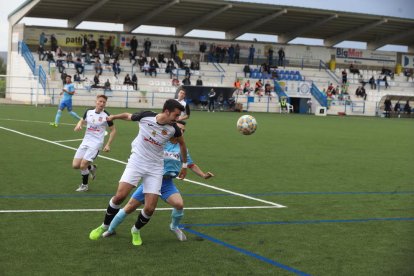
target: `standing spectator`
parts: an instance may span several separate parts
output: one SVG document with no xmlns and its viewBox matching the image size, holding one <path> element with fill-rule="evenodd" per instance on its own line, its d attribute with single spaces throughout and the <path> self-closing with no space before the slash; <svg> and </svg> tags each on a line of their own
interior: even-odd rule
<svg viewBox="0 0 414 276">
<path fill-rule="evenodd" d="M 143 45 L 144 51 L 145 56 L 148 57 L 150 56 L 150 49 L 152 44 L 150 40 L 148 39 L 150 38 L 146 38 Z"/>
<path fill-rule="evenodd" d="M 182 82 L 183 85 L 191 85 L 191 82 L 188 75 L 186 75 Z"/>
<path fill-rule="evenodd" d="M 158 62 L 161 63 L 166 63 L 164 53 L 162 52 L 161 51 L 158 55 Z"/>
<path fill-rule="evenodd" d="M 201 78 L 201 77 L 200 75 L 196 82 L 196 86 L 203 86 L 203 82 Z"/>
<path fill-rule="evenodd" d="M 390 118 L 391 117 L 392 103 L 390 99 L 390 98 L 387 97 L 384 102 L 384 106 L 385 116 L 386 118 Z"/>
<path fill-rule="evenodd" d="M 58 127 L 62 113 L 62 111 L 66 108 L 70 115 L 76 119 L 78 120 L 82 119 L 73 111 L 72 110 L 72 97 L 75 93 L 75 88 L 72 82 L 71 81 L 71 76 L 67 75 L 66 78 L 66 83 L 60 94 L 61 96 L 63 93 L 63 98 L 62 98 L 57 111 L 54 122 L 50 123 L 51 126 Z"/>
<path fill-rule="evenodd" d="M 135 90 L 139 89 L 138 88 L 137 83 L 138 83 L 138 79 L 136 74 L 134 73 L 132 76 L 132 83 Z"/>
<path fill-rule="evenodd" d="M 308 110 L 308 114 L 312 114 L 312 100 L 310 97 L 307 102 Z"/>
<path fill-rule="evenodd" d="M 136 36 L 133 36 L 130 42 L 131 54 L 131 60 L 135 60 L 135 57 L 137 54 L 138 40 L 137 42 Z"/>
<path fill-rule="evenodd" d="M 401 108 L 399 101 L 398 100 L 394 107 L 394 111 L 397 115 L 399 119 L 400 118 Z"/>
<path fill-rule="evenodd" d="M 369 82 L 371 89 L 376 89 L 376 81 L 374 76 L 372 76 L 369 80 Z"/>
<path fill-rule="evenodd" d="M 100 35 L 99 39 L 98 40 L 98 44 L 99 52 L 102 54 L 104 54 L 105 46 L 104 47 L 105 41 L 105 40 L 103 36 L 104 35 Z"/>
<path fill-rule="evenodd" d="M 154 72 L 156 78 L 157 74 L 157 68 L 159 68 L 159 66 L 155 59 L 156 58 L 152 58 L 150 61 L 149 66 L 149 68 L 150 66 L 149 71 L 151 77 Z"/>
<path fill-rule="evenodd" d="M 209 111 L 215 112 L 215 101 L 216 93 L 213 88 L 212 88 L 208 94 L 209 103 L 208 106 L 208 112 L 211 112 Z"/>
<path fill-rule="evenodd" d="M 47 55 L 45 53 L 44 46 L 40 45 L 39 46 L 38 51 L 38 55 L 39 61 L 44 60 Z"/>
<path fill-rule="evenodd" d="M 278 52 L 278 57 L 279 55 L 278 62 L 278 66 L 284 66 L 285 64 L 284 59 L 285 61 L 285 53 L 283 48 L 280 48 Z"/>
<path fill-rule="evenodd" d="M 383 80 L 385 84 L 385 88 L 386 90 L 389 86 L 387 79 L 387 75 L 384 75 L 384 76 Z"/>
<path fill-rule="evenodd" d="M 186 95 L 186 91 L 181 87 L 178 92 L 178 95 L 176 100 L 184 107 L 184 109 L 181 113 L 178 120 L 185 120 L 189 118 L 190 116 L 190 108 L 186 101 L 185 100 Z"/>
<path fill-rule="evenodd" d="M 202 62 L 204 62 L 205 52 L 207 48 L 207 46 L 205 42 L 201 42 L 200 45 L 199 49 L 200 55 L 199 61 Z"/>
<path fill-rule="evenodd" d="M 233 44 L 231 44 L 231 45 L 228 49 L 228 64 L 233 63 L 234 63 L 234 58 L 235 50 Z"/>
<path fill-rule="evenodd" d="M 253 64 L 254 60 L 255 50 L 254 45 L 252 44 L 249 49 L 248 64 Z"/>
<path fill-rule="evenodd" d="M 235 63 L 239 64 L 240 60 L 240 48 L 239 44 L 236 44 L 235 49 Z"/>
<path fill-rule="evenodd" d="M 56 51 L 58 47 L 58 43 L 56 38 L 54 34 L 52 34 L 51 37 L 51 50 L 52 52 L 56 52 Z"/>
<path fill-rule="evenodd" d="M 172 60 L 173 58 L 174 60 L 177 54 L 177 45 L 175 41 L 170 45 L 170 51 Z"/>
<path fill-rule="evenodd" d="M 404 108 L 404 112 L 408 114 L 409 116 L 411 113 L 411 108 L 409 102 L 409 100 L 407 100 L 405 105 Z"/>
<path fill-rule="evenodd" d="M 347 73 L 345 69 L 342 71 L 342 82 L 343 84 L 347 82 Z"/>
<path fill-rule="evenodd" d="M 39 38 L 39 46 L 40 46 L 44 49 L 45 49 L 45 45 L 47 42 L 47 38 L 44 32 L 42 32 Z"/>
<path fill-rule="evenodd" d="M 271 46 L 268 50 L 268 63 L 269 67 L 272 66 L 273 62 L 273 54 L 274 52 L 272 47 Z"/>
</svg>

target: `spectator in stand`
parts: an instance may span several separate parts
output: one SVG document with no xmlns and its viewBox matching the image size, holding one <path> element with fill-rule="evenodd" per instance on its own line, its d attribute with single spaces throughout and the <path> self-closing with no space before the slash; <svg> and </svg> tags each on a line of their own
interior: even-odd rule
<svg viewBox="0 0 414 276">
<path fill-rule="evenodd" d="M 89 43 L 88 41 L 90 51 L 93 52 L 96 50 L 99 52 L 99 50 L 97 48 L 97 44 L 92 34 L 90 36 Z"/>
<path fill-rule="evenodd" d="M 270 85 L 270 81 L 267 81 L 265 85 L 265 89 L 264 92 L 265 90 L 265 95 L 270 96 L 271 96 L 272 88 L 271 83 Z"/>
<path fill-rule="evenodd" d="M 252 44 L 249 49 L 248 62 L 248 64 L 253 64 L 254 62 L 255 48 L 253 44 Z"/>
<path fill-rule="evenodd" d="M 285 53 L 283 48 L 280 48 L 278 52 L 278 66 L 284 66 L 285 64 Z"/>
<path fill-rule="evenodd" d="M 83 74 L 84 70 L 84 65 L 82 63 L 81 59 L 79 58 L 78 57 L 74 63 L 75 69 L 78 74 Z"/>
<path fill-rule="evenodd" d="M 207 48 L 207 46 L 205 42 L 201 42 L 199 46 L 199 50 L 200 54 L 199 60 L 200 62 L 204 62 L 205 53 Z"/>
<path fill-rule="evenodd" d="M 68 76 L 66 72 L 64 71 L 61 72 L 61 77 L 60 75 L 63 85 L 67 84 L 66 83 L 66 79 Z"/>
<path fill-rule="evenodd" d="M 342 71 L 342 82 L 343 84 L 347 82 L 347 73 L 345 69 Z"/>
<path fill-rule="evenodd" d="M 245 94 L 250 95 L 250 93 L 252 89 L 251 90 L 250 80 L 247 80 L 244 85 L 243 92 Z"/>
<path fill-rule="evenodd" d="M 44 49 L 45 49 L 45 45 L 47 42 L 47 38 L 44 32 L 42 32 L 39 38 L 39 46 L 40 46 Z"/>
<path fill-rule="evenodd" d="M 66 56 L 66 62 L 69 63 L 74 63 L 73 60 L 73 53 L 72 52 L 68 52 L 68 54 Z"/>
<path fill-rule="evenodd" d="M 365 88 L 361 85 L 356 89 L 356 93 L 355 93 L 357 97 L 363 97 L 364 99 L 365 101 L 366 99 L 367 93 L 366 95 Z"/>
<path fill-rule="evenodd" d="M 235 49 L 235 63 L 239 64 L 240 60 L 240 48 L 239 44 L 236 44 Z"/>
<path fill-rule="evenodd" d="M 96 57 L 94 66 L 95 72 L 99 75 L 101 75 L 103 71 L 102 65 L 98 57 L 97 59 Z"/>
<path fill-rule="evenodd" d="M 273 55 L 274 51 L 272 47 L 269 47 L 268 52 L 268 60 L 269 68 L 273 63 Z"/>
<path fill-rule="evenodd" d="M 247 64 L 246 64 L 243 69 L 245 79 L 247 76 L 248 73 L 250 78 L 250 76 L 251 70 L 249 65 Z"/>
<path fill-rule="evenodd" d="M 191 80 L 190 82 L 189 76 L 185 76 L 185 77 L 182 82 L 183 85 L 191 85 Z"/>
<path fill-rule="evenodd" d="M 146 38 L 143 47 L 144 45 L 144 52 L 146 57 L 149 57 L 150 55 L 150 49 L 152 44 L 149 38 Z"/>
<path fill-rule="evenodd" d="M 176 76 L 175 74 L 174 77 L 172 80 L 172 85 L 176 87 L 180 86 L 180 82 Z"/>
<path fill-rule="evenodd" d="M 98 40 L 98 48 L 100 53 L 103 54 L 104 54 L 105 50 L 105 40 L 103 35 L 100 35 L 99 39 Z"/>
<path fill-rule="evenodd" d="M 407 100 L 405 105 L 404 108 L 404 112 L 409 115 L 411 114 L 411 108 L 409 102 L 409 100 Z"/>
<path fill-rule="evenodd" d="M 165 70 L 165 72 L 170 74 L 170 78 L 172 79 L 173 73 L 173 69 L 174 71 L 175 67 L 174 63 L 172 59 L 170 59 L 167 64 L 167 66 Z"/>
<path fill-rule="evenodd" d="M 133 85 L 133 83 L 131 79 L 129 74 L 126 74 L 125 78 L 124 76 L 124 80 L 123 84 L 126 85 Z"/>
<path fill-rule="evenodd" d="M 381 71 L 381 74 L 387 76 L 391 77 L 392 78 L 393 78 L 393 74 L 391 70 L 384 67 L 383 67 Z"/>
<path fill-rule="evenodd" d="M 401 108 L 399 101 L 398 100 L 394 107 L 394 111 L 397 115 L 399 119 L 400 118 Z"/>
<path fill-rule="evenodd" d="M 50 64 L 50 62 L 55 62 L 53 53 L 50 51 L 48 51 L 46 55 L 47 59 L 47 60 Z"/>
<path fill-rule="evenodd" d="M 134 73 L 132 76 L 132 84 L 135 90 L 138 90 L 138 85 L 137 87 L 138 80 L 137 75 Z"/>
<path fill-rule="evenodd" d="M 103 86 L 104 92 L 108 92 L 112 91 L 111 89 L 111 85 L 109 79 L 107 79 L 107 80 L 104 84 L 104 88 Z"/>
<path fill-rule="evenodd" d="M 177 53 L 177 45 L 175 41 L 170 45 L 170 49 L 171 57 L 173 59 L 176 57 Z"/>
<path fill-rule="evenodd" d="M 61 47 L 57 47 L 56 50 L 56 56 L 60 58 L 65 56 L 65 53 L 64 55 L 63 51 Z"/>
<path fill-rule="evenodd" d="M 118 78 L 119 73 L 120 75 L 121 70 L 119 61 L 115 59 L 113 62 L 112 67 L 114 74 L 115 78 L 119 79 Z"/>
<path fill-rule="evenodd" d="M 369 80 L 369 82 L 371 89 L 376 89 L 376 81 L 374 76 L 372 76 Z"/>
<path fill-rule="evenodd" d="M 155 78 L 157 75 L 157 70 L 159 67 L 158 63 L 156 62 L 155 58 L 153 58 L 150 60 L 149 67 L 149 72 L 151 77 L 154 73 Z"/>
<path fill-rule="evenodd" d="M 241 90 L 241 83 L 239 79 L 236 79 L 234 83 L 234 88 L 238 90 Z"/>
<path fill-rule="evenodd" d="M 56 52 L 56 51 L 58 47 L 58 43 L 56 38 L 54 34 L 52 34 L 51 37 L 51 50 L 52 52 Z"/>
<path fill-rule="evenodd" d="M 39 44 L 38 53 L 38 57 L 39 61 L 43 60 L 45 59 L 47 55 L 45 53 L 44 46 L 40 45 Z"/>
<path fill-rule="evenodd" d="M 332 93 L 335 88 L 334 87 L 332 83 L 331 82 L 326 91 L 328 93 Z"/>
<path fill-rule="evenodd" d="M 161 51 L 158 55 L 158 62 L 161 63 L 166 63 L 164 53 L 162 52 Z"/>
<path fill-rule="evenodd" d="M 209 111 L 215 112 L 215 101 L 216 93 L 213 88 L 212 88 L 208 94 L 209 103 L 208 106 L 208 112 L 211 112 Z"/>
<path fill-rule="evenodd" d="M 148 63 L 149 62 L 145 62 L 143 66 L 142 67 L 142 71 L 144 72 L 145 76 L 149 73 L 150 67 Z"/>
<path fill-rule="evenodd" d="M 386 90 L 389 86 L 387 79 L 387 75 L 384 75 L 384 76 L 383 80 L 385 84 L 385 88 Z"/>
<path fill-rule="evenodd" d="M 135 60 L 135 57 L 137 54 L 138 40 L 137 42 L 136 36 L 133 36 L 130 42 L 131 56 L 131 60 Z"/>
<path fill-rule="evenodd" d="M 403 73 L 405 77 L 406 75 L 407 79 L 407 83 L 411 77 L 412 80 L 414 80 L 414 72 L 413 68 L 405 68 Z"/>
<path fill-rule="evenodd" d="M 200 75 L 196 82 L 196 86 L 203 86 L 203 82 L 201 78 L 201 77 Z"/>
<path fill-rule="evenodd" d="M 353 64 L 354 63 L 351 63 L 349 68 L 350 72 L 350 73 L 355 74 L 361 75 L 360 74 L 360 73 L 359 69 L 355 68 Z"/>
<path fill-rule="evenodd" d="M 97 72 L 94 77 L 94 84 L 91 86 L 94 88 L 99 88 L 102 86 L 99 86 L 100 81 L 99 79 L 99 75 Z"/>
<path fill-rule="evenodd" d="M 85 80 L 82 80 L 80 74 L 77 72 L 74 76 L 74 81 L 79 83 L 83 81 Z"/>
<path fill-rule="evenodd" d="M 62 73 L 65 69 L 64 64 L 63 66 L 63 61 L 62 59 L 58 59 L 56 62 L 56 66 L 58 69 L 59 73 Z M 64 80 L 64 83 L 66 83 L 66 80 Z"/>
<path fill-rule="evenodd" d="M 228 64 L 233 63 L 234 63 L 234 59 L 235 49 L 233 44 L 231 44 L 231 45 L 228 49 Z"/>
<path fill-rule="evenodd" d="M 390 98 L 387 97 L 384 102 L 384 106 L 385 116 L 386 118 L 390 118 L 391 117 L 392 103 L 390 99 Z"/>
</svg>

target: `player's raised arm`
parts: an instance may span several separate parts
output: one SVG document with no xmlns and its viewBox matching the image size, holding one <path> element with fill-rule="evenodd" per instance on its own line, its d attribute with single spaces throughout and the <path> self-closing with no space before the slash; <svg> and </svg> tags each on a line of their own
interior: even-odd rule
<svg viewBox="0 0 414 276">
<path fill-rule="evenodd" d="M 120 113 L 122 114 L 111 115 L 107 117 L 107 121 L 111 121 L 119 119 L 126 120 L 131 120 L 131 118 L 132 114 L 130 113 Z"/>
</svg>

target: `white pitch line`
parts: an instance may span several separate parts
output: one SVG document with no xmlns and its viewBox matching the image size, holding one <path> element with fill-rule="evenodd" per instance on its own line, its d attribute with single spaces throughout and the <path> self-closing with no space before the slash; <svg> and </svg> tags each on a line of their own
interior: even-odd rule
<svg viewBox="0 0 414 276">
<path fill-rule="evenodd" d="M 84 139 L 74 139 L 70 140 L 64 140 L 52 141 L 58 143 L 65 142 L 69 142 L 80 141 Z"/>
<path fill-rule="evenodd" d="M 16 119 L 4 118 L 0 118 L 0 120 L 9 121 L 25 122 L 32 123 L 38 123 L 49 124 L 50 122 L 41 121 L 25 120 Z M 69 125 L 74 126 L 77 124 L 63 123 L 58 124 L 61 125 Z"/>
<path fill-rule="evenodd" d="M 285 208 L 287 207 L 276 203 L 260 199 L 239 193 L 233 192 L 229 190 L 224 189 L 213 186 L 203 183 L 187 179 L 182 180 L 186 181 L 199 185 L 224 192 L 242 197 L 256 201 L 258 201 L 264 203 L 269 204 L 278 208 Z M 19 134 L 24 136 L 38 140 L 49 143 L 69 149 L 75 150 L 76 151 L 78 149 L 71 147 L 62 144 L 38 137 L 21 132 L 11 129 L 0 126 L 0 129 L 4 129 L 4 130 Z M 108 160 L 109 160 L 122 164 L 126 165 L 127 163 L 122 161 L 111 158 L 104 156 L 98 155 L 98 157 Z"/>
<path fill-rule="evenodd" d="M 56 212 L 54 213 L 63 212 L 103 212 L 107 210 L 105 209 L 53 209 L 49 210 L 0 210 L 0 213 L 49 213 Z M 276 206 L 233 206 L 231 207 L 185 207 L 185 210 L 221 210 L 242 209 L 265 209 L 280 208 Z M 174 208 L 156 208 L 156 211 L 170 211 Z M 139 211 L 142 209 L 138 209 L 135 211 Z"/>
<path fill-rule="evenodd" d="M 285 208 L 287 207 L 273 202 L 272 202 L 256 198 L 243 194 L 234 192 L 224 189 L 213 186 L 203 183 L 187 179 L 182 179 L 185 181 L 189 182 L 206 187 L 217 190 L 235 195 L 246 198 L 264 203 L 266 203 L 274 206 L 277 208 Z"/>
</svg>

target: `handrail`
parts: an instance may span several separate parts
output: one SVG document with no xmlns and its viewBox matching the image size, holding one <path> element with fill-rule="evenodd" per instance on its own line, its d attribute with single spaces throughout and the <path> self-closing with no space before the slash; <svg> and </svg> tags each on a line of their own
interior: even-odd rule
<svg viewBox="0 0 414 276">
<path fill-rule="evenodd" d="M 321 70 L 323 68 L 328 75 L 335 80 L 336 84 L 340 84 L 340 80 L 338 76 L 331 71 L 326 64 L 326 63 L 321 60 L 320 61 L 319 66 L 319 70 Z"/>
<path fill-rule="evenodd" d="M 36 62 L 34 58 L 32 53 L 28 47 L 23 41 L 19 41 L 18 44 L 18 52 L 22 55 L 29 67 L 33 74 L 34 75 L 39 77 L 38 81 L 41 84 L 44 91 L 44 94 L 46 94 L 46 84 L 47 78 L 46 74 L 41 65 L 39 65 L 38 69 L 36 66 Z"/>
<path fill-rule="evenodd" d="M 289 97 L 282 88 L 278 82 L 279 81 L 274 80 L 274 83 L 275 91 L 277 94 L 280 100 L 281 97 L 286 97 L 288 102 L 290 103 L 290 99 Z"/>
<path fill-rule="evenodd" d="M 327 104 L 327 96 L 320 91 L 314 83 L 312 83 L 311 89 L 311 93 L 314 97 L 320 104 L 321 106 L 325 107 L 329 106 Z"/>
</svg>

